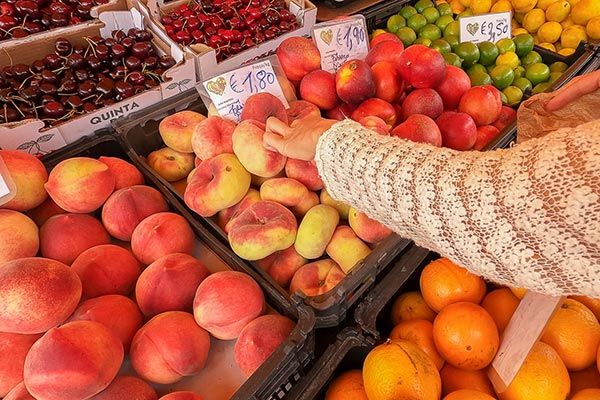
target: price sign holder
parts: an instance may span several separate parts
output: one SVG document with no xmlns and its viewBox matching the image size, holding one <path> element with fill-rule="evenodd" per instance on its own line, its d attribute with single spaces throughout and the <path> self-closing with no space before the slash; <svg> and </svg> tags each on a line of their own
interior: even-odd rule
<svg viewBox="0 0 600 400">
<path fill-rule="evenodd" d="M 460 42 L 467 42 L 478 43 L 488 41 L 495 43 L 504 38 L 511 38 L 511 24 L 512 16 L 510 12 L 502 12 L 498 13 L 491 13 L 468 17 L 463 17 L 459 18 L 460 30 Z"/>
<path fill-rule="evenodd" d="M 6 166 L 0 156 L 0 206 L 8 202 L 14 198 L 16 194 L 16 187 Z"/>
<path fill-rule="evenodd" d="M 315 25 L 312 32 L 312 36 L 321 54 L 321 66 L 323 70 L 334 73 L 340 68 L 342 64 L 351 59 L 364 59 L 369 51 L 369 37 L 367 31 L 366 22 L 364 16 L 360 15 L 356 15 L 326 22 Z"/>
<path fill-rule="evenodd" d="M 269 93 L 280 99 L 286 108 L 290 107 L 283 92 L 279 79 L 286 79 L 283 73 L 279 73 L 279 66 L 275 57 L 270 57 L 260 61 L 240 67 L 204 81 L 196 87 L 209 111 L 212 104 L 220 116 L 235 121 L 239 123 L 244 104 L 250 96 L 259 93 Z"/>
</svg>

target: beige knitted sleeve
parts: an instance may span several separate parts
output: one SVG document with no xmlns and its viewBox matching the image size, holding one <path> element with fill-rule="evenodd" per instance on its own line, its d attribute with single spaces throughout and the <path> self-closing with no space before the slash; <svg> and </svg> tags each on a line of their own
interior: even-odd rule
<svg viewBox="0 0 600 400">
<path fill-rule="evenodd" d="M 460 152 L 378 135 L 354 122 L 348 120 L 336 124 L 319 139 L 315 162 L 331 197 L 350 204 L 391 228 L 401 236 L 412 239 L 419 245 L 439 253 L 491 281 L 554 295 L 582 294 L 600 298 L 600 122 L 591 122 L 576 128 L 559 130 L 541 139 L 533 139 L 508 149 L 485 152 Z"/>
</svg>

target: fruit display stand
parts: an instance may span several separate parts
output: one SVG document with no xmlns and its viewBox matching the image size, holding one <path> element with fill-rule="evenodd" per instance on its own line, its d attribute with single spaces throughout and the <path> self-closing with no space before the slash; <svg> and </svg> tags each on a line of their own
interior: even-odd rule
<svg viewBox="0 0 600 400">
<path fill-rule="evenodd" d="M 113 101 L 102 107 L 85 112 L 78 106 L 68 110 L 66 106 L 62 106 L 60 115 L 54 116 L 41 113 L 31 114 L 34 118 L 15 120 L 0 125 L 0 147 L 7 149 L 17 149 L 27 151 L 33 154 L 44 154 L 75 141 L 81 137 L 109 127 L 112 120 L 159 102 L 194 86 L 196 79 L 193 61 L 190 56 L 175 48 L 171 48 L 157 37 L 153 35 L 151 41 L 157 56 L 170 55 L 177 63 L 165 71 L 160 78 L 161 83 L 150 88 L 119 101 Z M 97 35 L 109 39 L 113 31 L 121 29 L 126 31 L 132 28 L 144 29 L 145 25 L 144 19 L 135 8 L 128 11 L 103 12 L 100 16 L 100 20 L 72 28 L 64 32 L 49 32 L 29 42 L 23 43 L 9 43 L 3 47 L 0 56 L 0 66 L 12 66 L 17 60 L 25 65 L 35 63 L 41 55 L 55 54 L 55 41 L 65 38 L 75 46 L 95 46 L 89 42 L 89 38 Z M 113 93 L 113 85 L 108 91 Z M 5 104 L 10 104 L 10 97 Z M 88 63 L 84 58 L 83 63 Z M 93 88 L 91 95 L 95 93 Z"/>
<path fill-rule="evenodd" d="M 248 275 L 258 283 L 264 294 L 268 309 L 273 312 L 286 316 L 293 320 L 295 325 L 290 334 L 265 362 L 246 380 L 237 367 L 233 355 L 235 341 L 211 338 L 211 349 L 206 366 L 201 372 L 170 385 L 154 385 L 158 393 L 163 394 L 176 390 L 189 390 L 202 395 L 205 400 L 221 400 L 227 398 L 242 400 L 255 399 L 280 399 L 294 382 L 304 373 L 304 368 L 314 357 L 314 315 L 308 307 L 300 304 L 293 304 L 278 292 L 258 274 L 231 255 L 227 248 L 197 222 L 170 192 L 163 189 L 161 183 L 151 174 L 142 171 L 148 185 L 159 189 L 173 213 L 183 216 L 189 223 L 196 237 L 196 247 L 193 254 L 205 264 L 211 273 L 226 270 L 240 271 Z M 81 139 L 41 159 L 49 170 L 63 160 L 75 157 L 115 157 L 131 162 L 130 150 L 125 147 L 119 139 L 111 134 L 104 132 L 95 136 Z M 121 372 L 127 375 L 133 372 L 127 358 Z"/>
</svg>

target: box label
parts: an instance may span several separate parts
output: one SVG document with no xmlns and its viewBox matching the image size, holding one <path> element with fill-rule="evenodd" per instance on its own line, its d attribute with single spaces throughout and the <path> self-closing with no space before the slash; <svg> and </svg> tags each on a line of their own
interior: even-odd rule
<svg viewBox="0 0 600 400">
<path fill-rule="evenodd" d="M 334 73 L 340 68 L 342 64 L 351 59 L 364 59 L 369 52 L 367 28 L 364 17 L 360 16 L 355 16 L 332 22 L 320 24 L 313 29 L 313 38 L 321 54 L 321 66 L 323 70 Z"/>
<path fill-rule="evenodd" d="M 280 99 L 287 109 L 288 104 L 273 68 L 272 64 L 268 59 L 260 62 L 244 66 L 238 69 L 225 73 L 203 82 L 203 86 L 217 110 L 220 116 L 239 122 L 244 105 L 247 99 L 253 94 L 265 92 L 270 93 Z"/>
<path fill-rule="evenodd" d="M 504 38 L 511 38 L 511 12 L 502 12 L 500 13 L 493 13 L 485 14 L 469 17 L 462 17 L 459 19 L 460 29 L 460 42 L 469 42 L 478 43 L 488 41 L 495 43 Z"/>
</svg>

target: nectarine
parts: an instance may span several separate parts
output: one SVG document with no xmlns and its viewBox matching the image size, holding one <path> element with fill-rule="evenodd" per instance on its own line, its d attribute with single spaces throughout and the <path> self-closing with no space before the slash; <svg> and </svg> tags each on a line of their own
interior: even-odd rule
<svg viewBox="0 0 600 400">
<path fill-rule="evenodd" d="M 12 150 L 0 150 L 0 155 L 16 187 L 17 192 L 14 198 L 0 207 L 24 212 L 39 206 L 48 196 L 48 195 L 43 185 L 48 181 L 48 174 L 45 167 L 39 159 L 34 156 L 22 151 Z"/>
<path fill-rule="evenodd" d="M 319 50 L 312 40 L 302 37 L 291 37 L 284 40 L 279 46 L 276 52 L 279 62 L 287 78 L 292 81 L 299 82 L 305 75 L 314 70 L 321 68 L 321 59 Z"/>
<path fill-rule="evenodd" d="M 330 110 L 336 107 L 339 103 L 339 99 L 336 92 L 336 84 L 335 75 L 329 72 L 322 70 L 316 70 L 307 74 L 302 80 L 300 84 L 300 94 L 301 98 L 314 104 L 322 110 Z"/>
<path fill-rule="evenodd" d="M 342 101 L 352 104 L 357 104 L 362 102 L 367 99 L 372 98 L 376 93 L 376 88 L 373 75 L 368 64 L 360 60 L 349 60 L 340 67 L 336 74 L 336 90 L 339 97 Z"/>
<path fill-rule="evenodd" d="M 416 142 L 423 143 L 427 143 L 439 147 L 442 145 L 442 136 L 439 128 L 433 120 L 427 116 L 418 114 L 415 114 L 408 117 L 406 120 L 391 131 L 391 136 L 395 136 Z"/>
<path fill-rule="evenodd" d="M 0 264 L 19 258 L 32 257 L 37 254 L 39 247 L 39 235 L 38 228 L 32 220 L 24 214 L 17 211 L 6 209 L 0 209 Z"/>
</svg>

